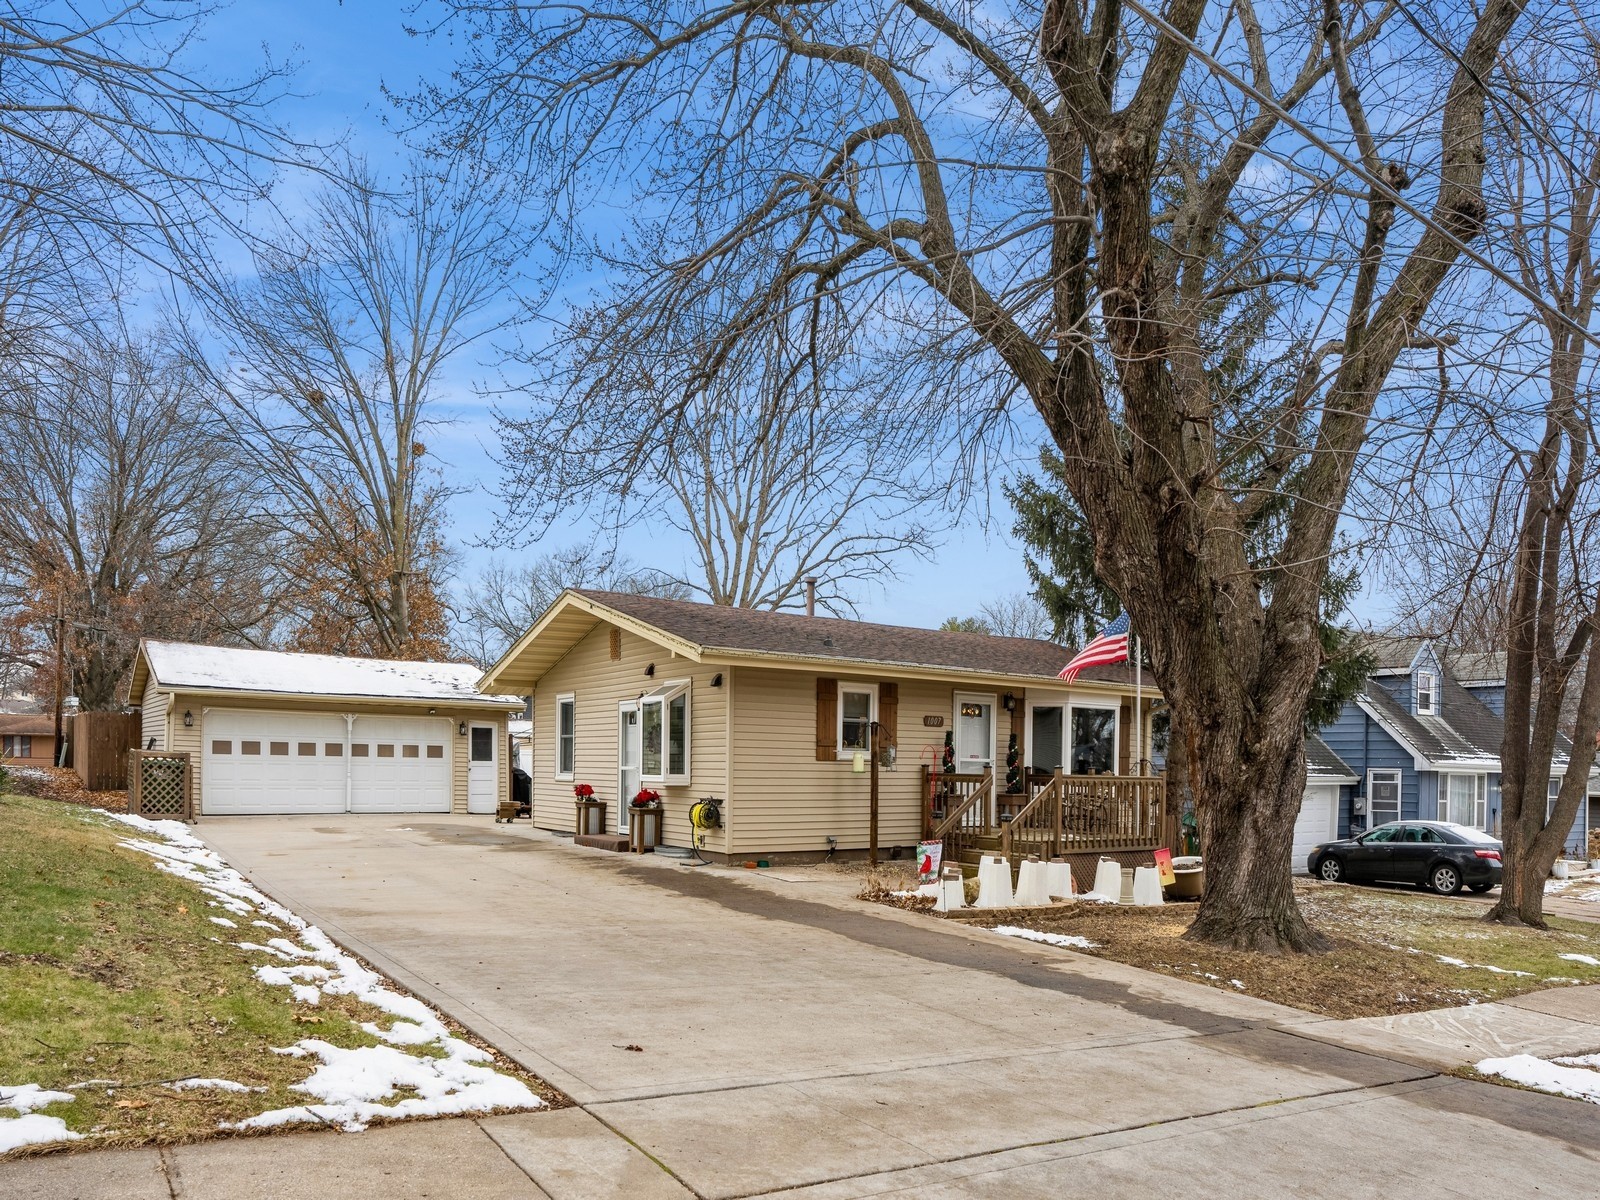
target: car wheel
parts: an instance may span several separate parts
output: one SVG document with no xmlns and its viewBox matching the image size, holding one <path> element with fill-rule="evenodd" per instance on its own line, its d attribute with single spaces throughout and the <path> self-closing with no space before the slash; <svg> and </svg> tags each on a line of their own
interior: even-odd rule
<svg viewBox="0 0 1600 1200">
<path fill-rule="evenodd" d="M 1341 882 L 1344 877 L 1344 868 L 1341 860 L 1332 856 L 1326 856 L 1318 863 L 1317 874 L 1323 880 L 1329 882 Z"/>
<path fill-rule="evenodd" d="M 1480 882 L 1467 885 L 1469 892 L 1480 894 L 1489 891 L 1494 885 L 1490 882 Z"/>
<path fill-rule="evenodd" d="M 1438 863 L 1429 871 L 1428 886 L 1438 895 L 1454 895 L 1462 888 L 1462 880 L 1459 868 L 1452 863 Z"/>
</svg>

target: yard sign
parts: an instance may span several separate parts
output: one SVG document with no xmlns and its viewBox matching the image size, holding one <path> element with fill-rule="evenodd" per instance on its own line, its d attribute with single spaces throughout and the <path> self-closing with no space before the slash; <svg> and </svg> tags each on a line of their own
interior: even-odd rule
<svg viewBox="0 0 1600 1200">
<path fill-rule="evenodd" d="M 920 842 L 918 848 L 918 884 L 938 883 L 943 849 L 942 840 Z"/>
</svg>

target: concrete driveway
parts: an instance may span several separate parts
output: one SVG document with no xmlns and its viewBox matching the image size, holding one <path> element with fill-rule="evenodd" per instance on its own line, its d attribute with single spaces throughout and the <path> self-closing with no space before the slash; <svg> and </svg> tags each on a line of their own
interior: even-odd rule
<svg viewBox="0 0 1600 1200">
<path fill-rule="evenodd" d="M 1587 1194 L 1600 1167 L 1600 1116 L 1591 1105 L 1441 1076 L 1437 1067 L 1495 1045 L 1498 1036 L 1471 1016 L 1428 1025 L 1420 1039 L 1402 1022 L 1338 1022 L 1110 963 L 853 902 L 848 883 L 797 870 L 762 875 L 617 856 L 476 816 L 208 818 L 197 832 L 260 886 L 544 1077 L 671 1174 L 661 1190 L 723 1198 L 785 1191 L 831 1199 L 913 1192 L 919 1197 L 1167 1194 L 1179 1178 L 1206 1195 L 1521 1194 L 1535 1178 L 1542 1189 Z M 1515 1010 L 1530 1044 L 1600 1050 L 1600 1003 L 1589 989 L 1548 1011 Z M 636 1180 L 613 1194 L 644 1196 Z"/>
</svg>

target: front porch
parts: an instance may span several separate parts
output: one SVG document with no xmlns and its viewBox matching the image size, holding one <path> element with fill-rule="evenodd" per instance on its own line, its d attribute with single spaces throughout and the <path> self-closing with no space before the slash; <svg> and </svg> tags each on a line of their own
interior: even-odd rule
<svg viewBox="0 0 1600 1200">
<path fill-rule="evenodd" d="M 972 874 L 983 854 L 1006 856 L 1013 865 L 1033 854 L 1044 860 L 1060 856 L 1073 863 L 1075 879 L 1100 856 L 1115 858 L 1127 865 L 1150 862 L 1156 848 L 1177 848 L 1179 831 L 1177 817 L 1168 811 L 1166 780 L 1160 776 L 1070 775 L 1061 771 L 1026 773 L 1022 790 L 1007 793 L 991 769 L 982 773 L 944 773 L 923 765 L 924 839 L 943 842 L 943 860 Z"/>
</svg>

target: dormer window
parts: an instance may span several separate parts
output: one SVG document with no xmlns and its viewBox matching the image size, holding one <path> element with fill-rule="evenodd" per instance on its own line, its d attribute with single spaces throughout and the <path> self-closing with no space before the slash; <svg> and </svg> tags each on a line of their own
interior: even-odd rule
<svg viewBox="0 0 1600 1200">
<path fill-rule="evenodd" d="M 1420 671 L 1417 675 L 1415 708 L 1417 715 L 1435 715 L 1437 711 L 1437 698 L 1438 680 L 1434 672 Z"/>
</svg>

